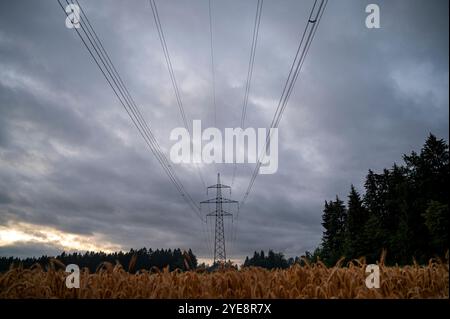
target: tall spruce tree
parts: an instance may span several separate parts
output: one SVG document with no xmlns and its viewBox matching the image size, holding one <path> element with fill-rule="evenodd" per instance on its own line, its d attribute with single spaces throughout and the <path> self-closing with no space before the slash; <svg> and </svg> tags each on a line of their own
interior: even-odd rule
<svg viewBox="0 0 450 319">
<path fill-rule="evenodd" d="M 345 256 L 349 259 L 357 258 L 365 255 L 366 251 L 364 244 L 365 242 L 365 238 L 364 225 L 366 224 L 368 217 L 367 211 L 363 205 L 363 203 L 359 193 L 358 193 L 353 185 L 351 185 L 351 189 L 348 198 L 348 204 L 346 233 L 345 238 L 346 238 L 345 247 Z"/>
<path fill-rule="evenodd" d="M 343 201 L 336 196 L 336 201 L 325 202 L 322 226 L 324 227 L 323 240 L 322 244 L 323 254 L 322 258 L 329 266 L 334 264 L 345 254 L 344 248 L 346 228 L 346 222 L 347 212 Z"/>
</svg>

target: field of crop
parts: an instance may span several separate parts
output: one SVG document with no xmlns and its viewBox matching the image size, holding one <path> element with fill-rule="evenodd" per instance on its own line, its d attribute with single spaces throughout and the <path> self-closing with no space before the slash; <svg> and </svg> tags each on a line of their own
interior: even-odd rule
<svg viewBox="0 0 450 319">
<path fill-rule="evenodd" d="M 142 270 L 134 274 L 127 273 L 121 265 L 104 264 L 96 273 L 89 273 L 86 268 L 80 272 L 80 289 L 67 289 L 65 283 L 66 273 L 61 269 L 64 265 L 55 260 L 46 271 L 39 264 L 29 269 L 13 268 L 0 275 L 0 298 L 449 298 L 449 264 L 445 262 L 431 260 L 427 266 L 416 265 L 401 267 L 388 267 L 380 263 L 380 289 L 368 289 L 365 285 L 365 264 L 357 261 L 350 263 L 345 267 L 336 267 L 328 268 L 320 262 L 304 266 L 296 265 L 284 270 L 267 270 L 259 268 L 245 268 L 241 270 L 225 269 L 212 272 L 201 271 L 171 272 L 166 269 L 160 272 L 154 269 L 150 271 Z"/>
</svg>

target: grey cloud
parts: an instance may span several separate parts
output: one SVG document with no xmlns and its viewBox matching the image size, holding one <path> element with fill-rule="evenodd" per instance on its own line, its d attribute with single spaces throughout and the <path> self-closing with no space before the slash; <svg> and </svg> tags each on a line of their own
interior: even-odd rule
<svg viewBox="0 0 450 319">
<path fill-rule="evenodd" d="M 10 256 L 22 258 L 33 257 L 39 257 L 43 255 L 51 256 L 55 256 L 63 252 L 61 249 L 52 245 L 42 244 L 37 243 L 33 242 L 20 242 L 13 245 L 5 246 L 0 246 L 0 256 L 10 257 Z"/>
<path fill-rule="evenodd" d="M 201 223 L 185 204 L 147 148 L 74 32 L 65 28 L 63 12 L 56 2 L 48 1 L 35 5 L 28 1 L 1 1 L 0 6 L 0 186 L 0 226 L 14 221 L 49 226 L 68 232 L 85 235 L 101 234 L 109 241 L 125 248 L 148 246 L 192 248 L 200 256 L 209 258 Z M 361 182 L 369 168 L 378 170 L 401 161 L 401 155 L 420 148 L 429 131 L 448 140 L 448 1 L 380 1 L 382 29 L 370 31 L 364 27 L 366 1 L 330 1 L 280 126 L 279 170 L 276 175 L 258 177 L 248 201 L 240 213 L 237 239 L 231 254 L 240 258 L 257 250 L 272 248 L 291 255 L 314 249 L 319 244 L 322 231 L 320 224 L 323 202 L 337 196 L 346 198 L 351 182 L 362 192 Z M 129 1 L 81 1 L 98 33 L 164 150 L 170 149 L 169 133 L 171 129 L 182 125 L 148 1 Z M 202 120 L 203 127 L 213 126 L 213 119 L 208 10 L 207 1 L 157 1 L 180 92 L 188 118 Z M 312 1 L 265 1 L 248 108 L 247 126 L 267 127 L 273 115 Z M 213 0 L 214 42 L 219 128 L 239 126 L 256 2 Z M 206 193 L 194 170 L 175 165 L 178 175 L 195 200 L 205 200 Z M 56 251 L 54 247 L 21 243 L 0 249 L 0 254 L 32 255 Z M 209 185 L 213 183 L 218 169 L 225 183 L 230 185 L 233 165 L 206 165 L 202 170 Z M 239 200 L 246 188 L 254 166 L 240 164 L 232 195 Z"/>
</svg>

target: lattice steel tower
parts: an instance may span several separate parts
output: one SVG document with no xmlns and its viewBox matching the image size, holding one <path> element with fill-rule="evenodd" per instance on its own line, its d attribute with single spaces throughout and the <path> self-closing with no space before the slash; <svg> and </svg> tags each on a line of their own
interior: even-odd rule
<svg viewBox="0 0 450 319">
<path fill-rule="evenodd" d="M 234 215 L 232 213 L 228 212 L 223 209 L 223 204 L 238 204 L 238 201 L 233 200 L 226 198 L 222 197 L 222 189 L 229 189 L 231 194 L 231 186 L 221 184 L 220 179 L 220 173 L 218 173 L 217 178 L 217 184 L 207 187 L 207 194 L 210 189 L 216 188 L 216 196 L 217 197 L 200 202 L 200 204 L 216 204 L 215 210 L 207 214 L 207 218 L 210 217 L 215 217 L 215 225 L 214 248 L 214 264 L 219 263 L 225 263 L 226 261 L 225 232 L 224 231 L 224 217 L 231 217 Z"/>
</svg>

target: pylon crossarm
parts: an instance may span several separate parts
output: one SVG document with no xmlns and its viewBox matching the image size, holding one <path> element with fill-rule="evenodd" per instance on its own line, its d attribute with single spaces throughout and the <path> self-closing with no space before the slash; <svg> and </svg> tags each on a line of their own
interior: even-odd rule
<svg viewBox="0 0 450 319">
<path fill-rule="evenodd" d="M 222 184 L 215 184 L 217 185 L 212 185 L 207 187 L 208 189 L 213 188 L 231 188 L 230 186 Z"/>
<path fill-rule="evenodd" d="M 215 203 L 233 203 L 238 204 L 238 201 L 233 200 L 225 198 L 221 198 L 217 199 L 218 198 L 213 198 L 211 199 L 210 199 L 200 202 L 200 204 Z"/>
<path fill-rule="evenodd" d="M 228 212 L 224 210 L 223 211 L 222 215 L 225 217 L 230 216 L 231 216 L 232 218 L 233 214 Z"/>
<path fill-rule="evenodd" d="M 221 202 L 224 203 L 233 203 L 238 204 L 238 201 L 233 200 L 225 198 L 222 198 Z"/>
</svg>

